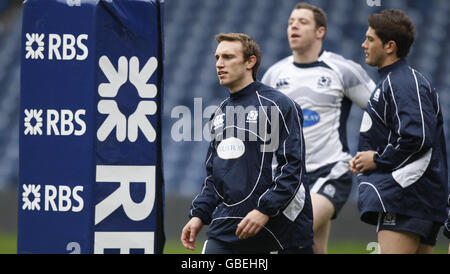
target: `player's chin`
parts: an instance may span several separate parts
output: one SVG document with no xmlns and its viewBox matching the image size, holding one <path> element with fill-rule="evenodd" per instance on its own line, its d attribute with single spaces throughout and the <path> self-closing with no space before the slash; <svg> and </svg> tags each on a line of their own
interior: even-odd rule
<svg viewBox="0 0 450 274">
<path fill-rule="evenodd" d="M 219 82 L 221 86 L 228 87 L 230 85 L 230 81 L 225 78 L 219 78 Z"/>
<path fill-rule="evenodd" d="M 300 41 L 295 40 L 297 41 L 293 41 L 289 40 L 290 47 L 292 51 L 303 51 L 303 47 L 302 46 L 299 42 Z"/>
<path fill-rule="evenodd" d="M 375 61 L 370 58 L 371 57 L 366 57 L 365 61 L 367 65 L 372 66 L 376 66 L 376 62 L 373 62 Z"/>
</svg>

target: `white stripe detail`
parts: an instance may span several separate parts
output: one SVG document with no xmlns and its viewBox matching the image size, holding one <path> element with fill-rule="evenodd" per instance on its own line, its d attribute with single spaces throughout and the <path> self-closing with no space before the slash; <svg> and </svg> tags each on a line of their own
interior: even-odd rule
<svg viewBox="0 0 450 274">
<path fill-rule="evenodd" d="M 386 211 L 384 204 L 378 191 L 374 185 L 370 183 L 366 182 L 361 182 L 363 183 L 360 183 L 358 187 L 360 187 L 362 185 L 368 185 L 372 187 L 375 191 L 379 199 L 383 209 L 383 212 L 387 212 Z"/>
<path fill-rule="evenodd" d="M 425 153 L 422 157 L 415 161 L 403 167 L 392 172 L 392 175 L 395 181 L 403 188 L 405 188 L 415 183 L 419 179 L 420 179 L 427 169 L 432 157 L 432 149 L 429 149 L 427 153 Z"/>
<path fill-rule="evenodd" d="M 378 218 L 376 229 L 377 234 L 379 231 L 380 226 L 381 222 L 382 216 L 383 213 L 379 212 L 378 217 Z"/>
<path fill-rule="evenodd" d="M 368 102 L 370 106 L 370 107 L 372 110 L 381 121 L 386 125 L 385 121 L 383 119 L 373 107 L 370 101 Z"/>
<path fill-rule="evenodd" d="M 422 149 L 425 142 L 425 130 L 424 119 L 420 94 L 418 83 L 418 81 L 414 70 L 412 70 L 412 73 L 414 77 L 415 81 L 418 99 L 419 103 L 419 107 L 421 116 L 422 128 L 422 143 L 419 149 L 415 152 L 408 156 L 401 164 L 397 166 L 394 170 L 398 169 L 403 165 L 415 154 Z M 401 125 L 401 121 L 398 113 L 398 109 L 396 101 L 394 95 L 391 83 L 390 76 L 391 75 L 388 75 L 388 79 L 389 85 L 391 90 L 392 98 L 394 102 L 396 110 L 396 115 L 399 122 L 398 132 L 397 132 L 400 137 L 397 141 L 398 143 L 402 137 L 400 133 Z M 395 149 L 399 148 L 397 146 Z"/>
<path fill-rule="evenodd" d="M 391 82 L 390 77 L 390 73 L 387 77 L 390 88 L 393 101 L 395 106 L 396 116 L 398 120 L 399 125 L 398 128 L 397 132 L 399 136 L 401 136 L 400 133 L 401 125 L 401 121 L 398 112 L 398 107 L 395 98 Z"/>
<path fill-rule="evenodd" d="M 283 213 L 290 221 L 294 222 L 295 220 L 302 211 L 304 207 L 306 194 L 306 191 L 303 184 L 301 184 L 300 188 L 297 192 L 295 196 L 283 212 Z"/>
<path fill-rule="evenodd" d="M 263 98 L 272 103 L 275 105 L 278 111 L 281 115 L 282 119 L 284 123 L 285 128 L 288 134 L 290 135 L 290 132 L 285 120 L 284 116 L 278 105 L 272 100 L 259 94 L 260 93 L 256 92 L 258 96 L 259 97 Z"/>
<path fill-rule="evenodd" d="M 324 184 L 330 180 L 338 179 L 339 178 L 346 173 L 349 169 L 349 163 L 345 162 L 339 162 L 335 164 L 335 165 L 331 170 L 329 174 L 325 177 L 323 177 L 319 178 L 316 182 L 314 182 L 313 186 L 310 191 L 312 193 L 317 193 Z"/>
<path fill-rule="evenodd" d="M 440 108 L 439 95 L 440 94 L 436 93 L 436 97 L 437 107 L 438 108 L 435 116 L 438 117 L 440 110 Z"/>
<path fill-rule="evenodd" d="M 197 209 L 196 205 L 195 207 L 195 202 L 199 196 L 203 194 L 204 191 L 207 186 L 208 180 L 210 178 L 212 178 L 212 175 L 210 175 L 206 177 L 204 181 L 204 184 L 201 191 L 193 200 L 191 204 L 192 205 L 192 209 L 190 211 L 191 215 L 193 215 L 193 211 Z M 217 195 L 223 200 L 223 198 L 219 193 L 215 187 L 214 183 L 212 183 L 214 189 Z M 211 152 L 208 158 L 205 163 L 205 165 L 206 167 L 208 163 L 211 159 L 213 153 Z"/>
<path fill-rule="evenodd" d="M 426 136 L 425 131 L 424 119 L 420 94 L 417 77 L 413 69 L 412 72 L 415 80 L 417 93 L 419 105 L 420 112 L 421 116 L 422 128 L 422 143 L 420 147 L 417 151 L 413 153 L 409 156 L 398 166 L 394 169 L 398 169 L 399 168 L 407 162 L 411 157 L 422 149 L 424 145 Z"/>
<path fill-rule="evenodd" d="M 263 105 L 261 101 L 260 95 L 259 95 L 258 91 L 256 91 L 257 97 L 260 105 L 268 121 L 269 125 L 271 125 L 271 122 L 266 111 L 265 110 Z"/>
<path fill-rule="evenodd" d="M 206 240 L 204 244 L 203 248 L 201 252 L 201 254 L 205 254 L 206 247 L 208 242 L 208 240 Z"/>
<path fill-rule="evenodd" d="M 283 150 L 284 148 L 283 154 L 286 162 L 283 166 L 280 171 L 280 175 L 274 180 L 275 184 L 275 185 L 272 191 L 276 189 L 277 185 L 276 180 L 281 176 L 283 167 L 287 165 L 288 161 L 286 157 L 286 146 L 285 146 L 287 139 L 290 135 L 290 133 L 287 129 L 288 135 L 283 144 Z M 300 168 L 299 179 L 299 184 L 296 189 L 294 193 L 295 193 L 291 200 L 286 203 L 289 204 L 296 198 L 299 191 L 301 187 L 304 189 L 303 185 L 300 180 L 301 180 L 303 172 L 303 168 Z M 295 105 L 295 103 L 292 99 L 288 97 L 293 105 L 297 115 L 297 120 L 299 128 L 299 132 L 302 132 L 302 128 L 299 117 L 299 114 Z M 258 200 L 257 206 L 258 205 L 259 206 L 261 198 L 271 189 L 268 189 L 262 194 Z M 305 150 L 304 149 L 303 138 L 301 138 L 301 151 Z M 284 118 L 284 117 L 281 111 L 277 105 L 277 108 L 279 112 L 282 116 L 283 117 L 283 121 L 285 122 Z M 275 168 L 272 164 L 272 171 L 273 175 L 275 173 L 273 172 L 276 167 Z M 272 216 L 277 216 L 279 213 L 279 209 L 278 211 Z M 274 101 L 269 100 L 272 102 L 276 105 Z M 270 99 L 268 99 L 262 96 L 260 96 L 268 100 Z M 287 128 L 286 122 L 285 124 L 286 130 Z M 303 205 L 300 207 L 303 208 Z M 274 162 L 272 159 L 272 163 Z M 299 213 L 300 213 L 302 209 L 301 209 Z"/>
<path fill-rule="evenodd" d="M 280 174 L 274 179 L 275 185 L 276 186 L 272 189 L 275 190 L 277 187 L 277 181 L 283 174 L 283 169 L 288 165 L 289 161 L 287 160 L 286 153 L 286 143 L 287 137 L 283 143 L 283 155 L 286 163 L 282 166 L 280 170 Z"/>
<path fill-rule="evenodd" d="M 207 177 L 206 176 L 203 187 L 201 191 L 193 200 L 191 204 L 192 205 L 192 209 L 190 210 L 190 214 L 193 215 L 193 211 L 197 209 L 196 205 L 195 207 L 195 202 L 200 195 L 202 195 L 207 185 L 208 179 L 212 177 L 211 175 Z"/>
<path fill-rule="evenodd" d="M 262 227 L 269 232 L 276 241 L 280 247 L 280 248 L 284 250 L 284 248 L 273 232 L 265 226 Z M 211 223 L 217 220 L 232 219 L 245 219 L 242 217 L 236 217 L 230 216 L 228 217 L 219 217 L 212 220 Z"/>
</svg>

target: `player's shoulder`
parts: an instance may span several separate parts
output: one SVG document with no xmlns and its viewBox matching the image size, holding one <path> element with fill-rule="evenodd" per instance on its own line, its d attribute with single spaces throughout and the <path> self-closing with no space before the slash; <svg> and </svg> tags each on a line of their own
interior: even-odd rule
<svg viewBox="0 0 450 274">
<path fill-rule="evenodd" d="M 342 78 L 344 83 L 350 85 L 354 83 L 358 83 L 362 82 L 367 83 L 371 83 L 372 81 L 370 77 L 362 66 L 354 61 L 346 58 L 343 56 L 334 52 L 324 51 L 322 55 L 320 56 L 320 60 L 327 64 L 330 67 Z"/>
<path fill-rule="evenodd" d="M 266 101 L 268 105 L 273 105 L 287 107 L 291 107 L 292 103 L 292 101 L 288 96 L 284 94 L 280 91 L 272 87 L 267 85 L 260 82 L 259 84 L 257 96 L 263 101 L 261 102 Z"/>
<path fill-rule="evenodd" d="M 319 58 L 319 59 L 327 64 L 340 70 L 348 70 L 352 68 L 362 68 L 359 64 L 352 60 L 348 59 L 341 55 L 337 53 L 329 51 L 324 51 Z"/>
<path fill-rule="evenodd" d="M 294 60 L 293 57 L 293 55 L 290 55 L 278 61 L 272 65 L 268 68 L 266 74 L 275 72 L 280 70 L 280 69 L 292 64 Z"/>
<path fill-rule="evenodd" d="M 416 93 L 418 87 L 426 87 L 426 90 L 433 91 L 432 84 L 428 77 L 423 74 L 419 71 L 410 66 L 405 62 L 404 62 L 398 66 L 394 69 L 386 76 L 386 80 L 392 89 L 397 90 L 409 90 L 412 92 Z"/>
</svg>

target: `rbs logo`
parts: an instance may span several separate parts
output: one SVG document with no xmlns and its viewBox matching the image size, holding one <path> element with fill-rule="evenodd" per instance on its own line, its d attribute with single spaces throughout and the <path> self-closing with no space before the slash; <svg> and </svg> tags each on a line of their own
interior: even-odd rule
<svg viewBox="0 0 450 274">
<path fill-rule="evenodd" d="M 69 211 L 74 212 L 79 212 L 83 210 L 84 206 L 84 199 L 80 196 L 84 188 L 83 186 L 76 186 L 73 188 L 63 185 L 57 187 L 52 185 L 44 185 L 43 200 L 41 198 L 41 185 L 23 185 L 22 199 L 23 203 L 22 206 L 22 210 L 40 211 L 43 201 L 43 209 L 46 211 L 52 211 L 65 212 Z"/>
<path fill-rule="evenodd" d="M 25 48 L 26 52 L 25 59 L 45 59 L 45 54 L 48 60 L 76 60 L 80 61 L 84 60 L 88 57 L 89 51 L 86 45 L 88 38 L 88 34 L 81 34 L 77 36 L 70 34 L 49 34 L 46 37 L 46 34 L 31 33 L 26 33 L 26 43 Z"/>
<path fill-rule="evenodd" d="M 43 110 L 41 109 L 25 109 L 24 112 L 25 116 L 24 121 L 24 135 L 43 135 L 45 132 L 47 136 L 53 135 L 70 136 L 68 135 L 82 136 L 86 131 L 86 124 L 82 117 L 86 115 L 86 110 L 82 109 L 72 112 L 71 110 L 65 109 L 60 110 L 50 109 L 46 110 L 46 130 L 41 128 L 44 126 L 44 119 L 42 118 Z"/>
</svg>

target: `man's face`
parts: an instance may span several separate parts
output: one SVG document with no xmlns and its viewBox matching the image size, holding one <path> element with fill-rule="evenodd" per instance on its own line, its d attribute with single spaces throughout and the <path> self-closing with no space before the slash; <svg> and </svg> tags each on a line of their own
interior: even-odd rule
<svg viewBox="0 0 450 274">
<path fill-rule="evenodd" d="M 313 12 L 307 9 L 294 9 L 292 12 L 288 22 L 287 32 L 289 43 L 291 50 L 295 51 L 304 52 L 310 48 L 315 40 L 319 39 L 317 30 Z"/>
<path fill-rule="evenodd" d="M 362 47 L 364 50 L 366 57 L 366 63 L 371 66 L 376 66 L 380 68 L 383 64 L 386 57 L 385 51 L 384 50 L 384 46 L 381 40 L 377 35 L 375 30 L 370 27 L 369 27 L 367 32 L 366 33 L 366 40 L 363 42 Z"/>
<path fill-rule="evenodd" d="M 217 74 L 221 85 L 228 88 L 232 88 L 239 85 L 243 80 L 246 74 L 249 73 L 247 69 L 248 62 L 244 61 L 243 51 L 243 47 L 240 41 L 223 41 L 219 43 L 215 53 Z"/>
</svg>

